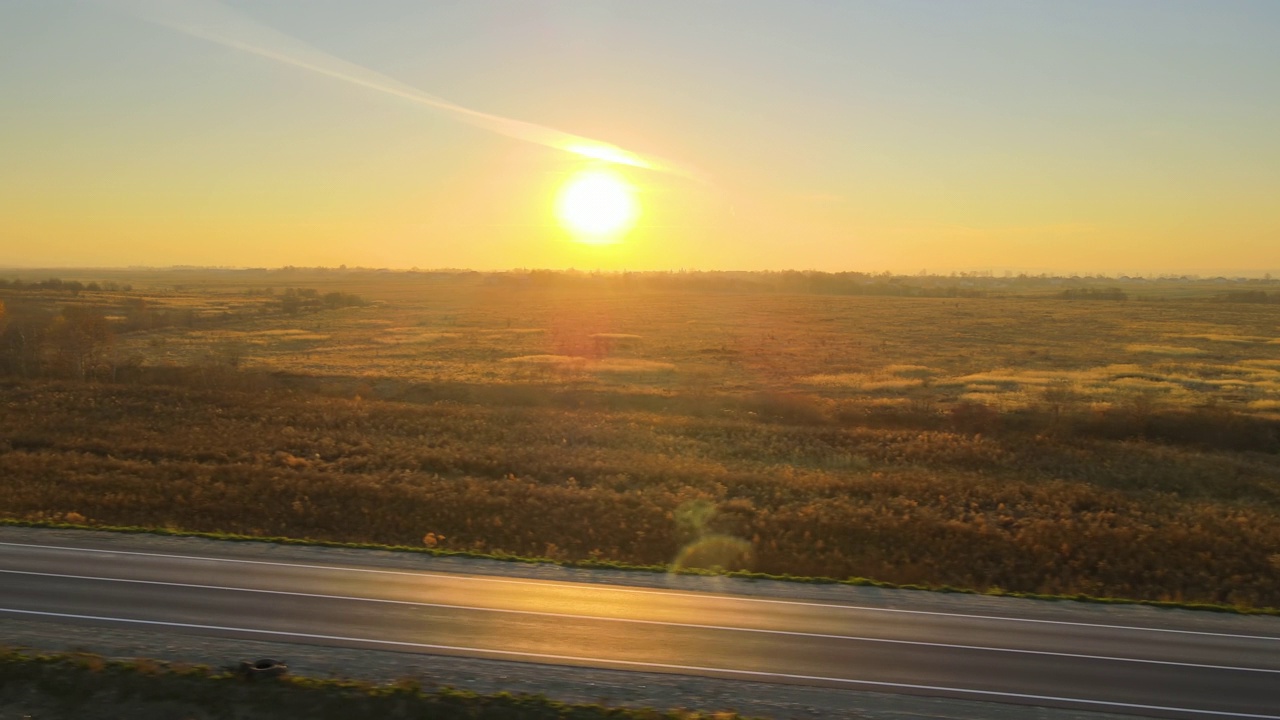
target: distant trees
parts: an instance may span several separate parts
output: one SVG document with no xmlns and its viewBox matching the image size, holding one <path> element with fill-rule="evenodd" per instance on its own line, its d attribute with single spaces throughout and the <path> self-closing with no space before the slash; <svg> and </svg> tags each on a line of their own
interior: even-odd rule
<svg viewBox="0 0 1280 720">
<path fill-rule="evenodd" d="M 73 305 L 64 308 L 61 314 L 55 317 L 45 330 L 49 355 L 48 362 L 56 374 L 81 380 L 105 368 L 114 336 L 111 326 L 101 309 L 94 307 Z"/>
<path fill-rule="evenodd" d="M 1099 300 L 1122 301 L 1128 300 L 1128 294 L 1116 287 L 1102 288 L 1085 287 L 1081 288 L 1071 288 L 1060 292 L 1059 297 L 1069 300 Z"/>
<path fill-rule="evenodd" d="M 69 306 L 56 314 L 39 310 L 29 311 L 17 317 L 0 316 L 0 372 L 21 376 L 50 375 L 80 379 L 98 375 L 110 367 L 109 355 L 115 337 L 111 324 L 100 309 L 86 306 Z"/>
<path fill-rule="evenodd" d="M 1218 295 L 1215 299 L 1221 302 L 1262 304 L 1273 303 L 1280 303 L 1280 293 L 1269 295 L 1265 291 L 1257 290 L 1242 290 L 1238 291 L 1231 291 Z"/>
<path fill-rule="evenodd" d="M 50 278 L 45 280 L 30 282 L 19 279 L 11 280 L 0 278 L 0 289 L 37 292 L 41 291 L 64 292 L 76 296 L 83 291 L 94 292 L 129 292 L 133 287 L 129 284 L 122 284 L 110 281 L 84 283 L 74 280 L 69 281 L 58 278 Z"/>
<path fill-rule="evenodd" d="M 326 309 L 336 309 L 348 307 L 360 307 L 368 304 L 364 299 L 357 295 L 340 292 L 330 292 L 321 296 L 317 289 L 307 288 L 286 288 L 278 301 L 281 309 L 286 315 L 296 315 L 302 312 L 314 312 Z"/>
<path fill-rule="evenodd" d="M 325 307 L 329 309 L 334 309 L 346 307 L 354 307 L 363 306 L 367 304 L 362 298 L 356 295 L 339 292 L 326 293 L 321 299 Z"/>
<path fill-rule="evenodd" d="M 280 306 L 283 312 L 287 315 L 297 315 L 301 310 L 303 305 L 303 301 L 301 297 L 295 293 L 286 292 L 280 301 Z"/>
<path fill-rule="evenodd" d="M 52 318 L 46 313 L 37 310 L 19 314 L 15 312 L 6 318 L 5 326 L 0 334 L 0 369 L 6 374 L 18 375 L 23 377 L 39 374 L 42 369 L 42 350 L 47 327 Z"/>
</svg>

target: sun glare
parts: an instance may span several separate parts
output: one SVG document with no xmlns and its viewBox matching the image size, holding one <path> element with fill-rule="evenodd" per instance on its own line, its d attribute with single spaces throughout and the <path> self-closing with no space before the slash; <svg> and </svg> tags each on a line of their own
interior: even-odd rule
<svg viewBox="0 0 1280 720">
<path fill-rule="evenodd" d="M 634 154 L 611 145 L 600 143 L 591 144 L 587 143 L 579 143 L 563 146 L 564 150 L 586 157 L 607 162 L 649 169 L 654 169 L 652 165 Z"/>
<path fill-rule="evenodd" d="M 600 170 L 588 170 L 574 175 L 561 190 L 557 199 L 556 212 L 559 221 L 578 241 L 593 244 L 605 244 L 617 241 L 631 229 L 640 213 L 632 186 L 616 173 Z"/>
</svg>

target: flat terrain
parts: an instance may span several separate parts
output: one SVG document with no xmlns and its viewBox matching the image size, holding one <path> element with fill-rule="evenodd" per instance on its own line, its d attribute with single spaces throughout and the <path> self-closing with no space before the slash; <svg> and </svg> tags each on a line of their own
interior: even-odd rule
<svg viewBox="0 0 1280 720">
<path fill-rule="evenodd" d="M 233 532 L 635 564 L 731 569 L 1016 592 L 1087 595 L 1280 607 L 1280 308 L 1258 282 L 1129 281 L 1113 292 L 1096 279 L 839 277 L 801 274 L 616 276 L 287 270 L 119 272 L 71 293 L 64 286 L 0 288 L 6 307 L 0 425 L 0 516 L 18 519 Z"/>
</svg>

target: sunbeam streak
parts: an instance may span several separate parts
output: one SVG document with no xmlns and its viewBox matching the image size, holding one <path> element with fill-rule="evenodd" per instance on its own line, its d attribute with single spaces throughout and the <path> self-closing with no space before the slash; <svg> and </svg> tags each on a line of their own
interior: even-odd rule
<svg viewBox="0 0 1280 720">
<path fill-rule="evenodd" d="M 264 25 L 237 11 L 213 0 L 94 0 L 99 3 L 146 21 L 229 47 L 415 102 L 446 113 L 461 121 L 502 135 L 602 161 L 693 178 L 695 172 L 671 162 L 631 152 L 607 143 L 536 124 L 467 108 L 425 92 L 372 70 L 338 58 L 295 38 Z"/>
</svg>

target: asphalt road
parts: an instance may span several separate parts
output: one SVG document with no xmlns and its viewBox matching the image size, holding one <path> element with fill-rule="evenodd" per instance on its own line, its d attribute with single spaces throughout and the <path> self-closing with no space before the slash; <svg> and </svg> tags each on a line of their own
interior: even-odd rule
<svg viewBox="0 0 1280 720">
<path fill-rule="evenodd" d="M 1040 603 L 1026 601 L 1026 613 L 985 614 L 859 606 L 854 604 L 674 591 L 599 584 L 427 572 L 372 566 L 246 559 L 235 554 L 161 554 L 82 544 L 61 546 L 0 542 L 0 615 L 80 624 L 128 626 L 182 633 L 685 674 L 1060 707 L 1171 718 L 1280 718 L 1280 619 L 1259 633 L 1257 621 L 1238 633 L 1220 623 L 1197 623 L 1193 613 L 1182 613 L 1157 626 L 1147 617 L 1129 624 L 1122 609 L 1099 622 L 1056 619 Z"/>
</svg>

